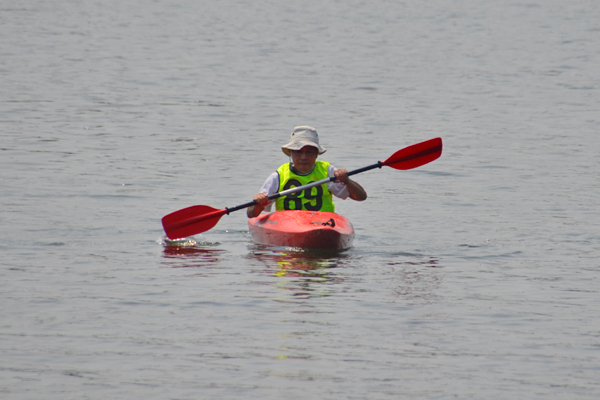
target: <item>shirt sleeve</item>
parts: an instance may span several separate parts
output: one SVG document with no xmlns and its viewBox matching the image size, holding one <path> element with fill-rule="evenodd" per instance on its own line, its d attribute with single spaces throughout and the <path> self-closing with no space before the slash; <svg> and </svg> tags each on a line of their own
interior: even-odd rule
<svg viewBox="0 0 600 400">
<path fill-rule="evenodd" d="M 265 193 L 269 196 L 274 195 L 272 194 L 278 193 L 277 192 L 279 188 L 279 177 L 277 172 L 273 172 L 266 180 L 260 190 L 260 192 Z"/>
<path fill-rule="evenodd" d="M 259 192 L 265 193 L 270 196 L 278 192 L 279 186 L 279 176 L 277 172 L 273 172 L 266 180 L 261 188 Z M 273 202 L 272 199 L 266 207 L 264 211 L 270 212 L 272 207 Z"/>
<path fill-rule="evenodd" d="M 335 196 L 343 200 L 347 199 L 349 196 L 349 191 L 346 185 L 340 182 L 328 182 L 327 186 L 330 192 Z M 335 176 L 334 172 L 336 168 L 332 165 L 329 165 L 328 170 L 328 176 L 331 177 Z"/>
</svg>

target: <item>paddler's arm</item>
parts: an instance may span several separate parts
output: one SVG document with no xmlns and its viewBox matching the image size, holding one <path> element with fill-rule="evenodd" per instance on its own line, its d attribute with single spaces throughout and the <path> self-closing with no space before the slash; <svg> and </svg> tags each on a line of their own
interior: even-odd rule
<svg viewBox="0 0 600 400">
<path fill-rule="evenodd" d="M 261 192 L 255 195 L 253 199 L 257 204 L 249 207 L 247 210 L 247 214 L 248 218 L 257 217 L 265 208 L 269 203 L 268 194 Z"/>
<path fill-rule="evenodd" d="M 367 194 L 363 187 L 359 184 L 353 180 L 349 179 L 347 170 L 345 168 L 335 169 L 334 173 L 337 181 L 341 182 L 345 184 L 349 191 L 349 197 L 354 200 L 363 201 L 367 199 Z"/>
</svg>

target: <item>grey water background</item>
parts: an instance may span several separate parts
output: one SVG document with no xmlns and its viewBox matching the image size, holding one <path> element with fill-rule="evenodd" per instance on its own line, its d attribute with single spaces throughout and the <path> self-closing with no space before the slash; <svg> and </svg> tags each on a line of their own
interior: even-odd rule
<svg viewBox="0 0 600 400">
<path fill-rule="evenodd" d="M 4 399 L 449 399 L 593 399 L 600 393 L 600 207 L 599 162 L 600 9 L 598 1 L 439 1 L 189 1 L 44 1 L 0 2 L 0 397 Z M 407 172 L 385 168 L 355 176 L 370 194 L 366 202 L 337 201 L 337 211 L 352 220 L 357 234 L 354 248 L 340 254 L 302 253 L 253 245 L 243 211 L 224 216 L 215 228 L 195 237 L 197 244 L 184 247 L 165 246 L 160 217 L 196 203 L 228 208 L 249 201 L 269 173 L 286 160 L 280 149 L 295 125 L 316 126 L 327 152 L 322 158 L 339 167 L 359 168 L 384 159 L 400 148 L 438 136 L 444 138 L 444 155 L 431 164 Z"/>
</svg>

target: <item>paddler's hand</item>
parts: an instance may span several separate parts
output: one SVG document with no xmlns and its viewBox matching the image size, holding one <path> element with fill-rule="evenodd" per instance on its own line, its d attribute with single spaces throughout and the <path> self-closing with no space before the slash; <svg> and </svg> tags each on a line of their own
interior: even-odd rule
<svg viewBox="0 0 600 400">
<path fill-rule="evenodd" d="M 253 200 L 257 203 L 251 206 L 247 210 L 247 216 L 250 218 L 257 217 L 264 209 L 269 203 L 268 195 L 261 192 L 254 196 Z"/>
<path fill-rule="evenodd" d="M 349 193 L 349 197 L 354 200 L 361 201 L 366 200 L 367 196 L 366 192 L 361 185 L 354 181 L 349 179 L 347 170 L 343 168 L 334 170 L 334 174 L 336 178 L 336 182 L 341 182 L 347 186 Z"/>
<path fill-rule="evenodd" d="M 336 180 L 336 182 L 343 182 L 341 183 L 347 184 L 349 179 L 348 176 L 348 172 L 345 168 L 335 169 L 334 173 Z"/>
<path fill-rule="evenodd" d="M 268 194 L 264 193 L 261 192 L 254 196 L 253 200 L 255 201 L 257 205 L 263 209 L 269 204 Z"/>
</svg>

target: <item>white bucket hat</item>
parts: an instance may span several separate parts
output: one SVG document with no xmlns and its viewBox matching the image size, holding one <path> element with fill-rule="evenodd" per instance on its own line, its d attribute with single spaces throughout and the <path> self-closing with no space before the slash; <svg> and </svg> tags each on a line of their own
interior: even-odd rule
<svg viewBox="0 0 600 400">
<path fill-rule="evenodd" d="M 317 131 L 313 128 L 309 126 L 298 126 L 292 131 L 290 142 L 282 147 L 282 150 L 286 155 L 291 156 L 290 150 L 299 150 L 306 146 L 310 146 L 314 147 L 318 149 L 319 154 L 323 154 L 327 151 L 324 147 L 320 146 Z"/>
</svg>

